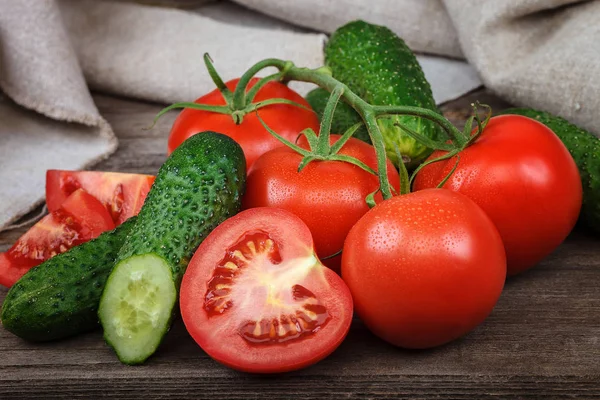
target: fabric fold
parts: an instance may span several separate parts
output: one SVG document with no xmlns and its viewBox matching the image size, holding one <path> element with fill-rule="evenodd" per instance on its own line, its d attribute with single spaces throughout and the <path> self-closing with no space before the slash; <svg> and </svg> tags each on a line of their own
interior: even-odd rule
<svg viewBox="0 0 600 400">
<path fill-rule="evenodd" d="M 579 0 L 514 0 L 492 1 L 444 0 L 335 0 L 237 0 L 233 3 L 213 4 L 191 11 L 118 2 L 83 0 L 19 0 L 0 3 L 0 90 L 0 176 L 5 188 L 0 195 L 0 229 L 27 212 L 43 199 L 46 168 L 85 169 L 111 154 L 117 147 L 115 135 L 96 107 L 88 89 L 139 99 L 160 102 L 190 101 L 215 88 L 202 62 L 203 53 L 209 52 L 224 81 L 237 77 L 256 61 L 272 57 L 288 59 L 304 67 L 317 67 L 323 64 L 322 48 L 328 34 L 349 20 L 360 19 L 387 26 L 399 35 L 416 51 L 455 58 L 466 58 L 472 67 L 458 61 L 425 56 L 419 57 L 438 101 L 450 100 L 463 89 L 477 87 L 480 77 L 489 89 L 514 104 L 550 111 L 600 135 L 600 54 L 597 50 L 600 37 L 600 2 Z"/>
<path fill-rule="evenodd" d="M 439 0 L 337 0 L 333 1 L 311 0 L 232 0 L 238 3 L 250 8 L 283 20 L 289 23 L 328 33 L 331 33 L 340 26 L 352 20 L 361 19 L 377 24 L 386 26 L 403 38 L 414 51 L 447 56 L 457 58 L 463 58 L 456 31 L 443 3 Z"/>
<path fill-rule="evenodd" d="M 600 136 L 600 116 L 597 111 L 600 107 L 600 53 L 597 48 L 600 37 L 600 1 L 554 0 L 505 0 L 501 2 L 473 2 L 466 0 L 444 0 L 459 35 L 461 46 L 468 60 L 478 71 L 485 85 L 508 101 L 516 105 L 536 108 L 559 115 Z"/>
<path fill-rule="evenodd" d="M 210 54 L 218 71 L 225 81 L 237 77 L 253 64 L 263 59 L 272 57 L 292 60 L 299 65 L 313 68 L 323 65 L 322 47 L 326 38 L 324 34 L 292 32 L 288 30 L 264 28 L 230 24 L 205 17 L 199 14 L 180 10 L 110 2 L 63 0 L 60 4 L 64 21 L 89 86 L 93 89 L 129 97 L 166 103 L 181 101 L 192 101 L 201 95 L 215 88 L 202 61 L 204 52 Z"/>
<path fill-rule="evenodd" d="M 11 100 L 0 96 L 0 176 L 4 189 L 0 198 L 0 229 L 28 212 L 44 198 L 45 171 L 52 168 L 78 169 L 87 167 L 110 155 L 116 149 L 117 141 L 109 125 L 100 115 L 94 103 L 65 29 L 60 12 L 53 0 L 24 0 L 17 2 L 4 2 L 0 14 L 0 88 Z"/>
</svg>

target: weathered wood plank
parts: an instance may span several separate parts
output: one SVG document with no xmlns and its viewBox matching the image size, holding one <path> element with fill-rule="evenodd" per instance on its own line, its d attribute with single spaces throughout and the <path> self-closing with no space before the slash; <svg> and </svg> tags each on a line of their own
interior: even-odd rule
<svg viewBox="0 0 600 400">
<path fill-rule="evenodd" d="M 41 344 L 27 343 L 0 328 L 0 399 L 31 397 L 48 398 L 79 398 L 114 397 L 123 399 L 145 397 L 256 399 L 388 398 L 487 399 L 513 398 L 528 399 L 600 398 L 600 239 L 584 232 L 575 232 L 557 251 L 532 270 L 508 281 L 499 303 L 491 316 L 477 329 L 462 339 L 436 349 L 425 351 L 408 351 L 395 348 L 374 337 L 359 320 L 355 319 L 348 338 L 334 354 L 316 365 L 301 371 L 272 377 L 263 377 L 237 373 L 212 361 L 193 341 L 186 332 L 181 320 L 177 320 L 160 351 L 143 366 L 129 367 L 121 365 L 103 342 L 99 331 L 60 342 Z M 166 139 L 175 113 L 165 116 L 152 131 L 141 130 L 149 125 L 160 106 L 97 95 L 94 100 L 121 140 L 121 146 L 114 156 L 98 165 L 96 169 L 134 172 L 155 173 L 166 157 Z M 480 90 L 444 106 L 445 115 L 460 126 L 468 116 L 470 103 L 477 99 L 499 109 L 509 106 L 487 92 Z M 0 250 L 6 249 L 26 228 L 0 234 Z M 6 293 L 6 289 L 0 289 L 0 302 Z"/>
</svg>

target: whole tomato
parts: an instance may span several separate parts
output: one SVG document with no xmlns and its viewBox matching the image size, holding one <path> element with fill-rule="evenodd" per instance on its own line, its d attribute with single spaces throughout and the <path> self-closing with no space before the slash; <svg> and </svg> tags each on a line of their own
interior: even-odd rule
<svg viewBox="0 0 600 400">
<path fill-rule="evenodd" d="M 214 131 L 227 135 L 239 143 L 243 150 L 246 158 L 247 168 L 262 154 L 282 144 L 265 129 L 257 117 L 256 112 L 247 113 L 240 124 L 236 124 L 232 115 L 186 108 L 178 116 L 174 122 L 168 140 L 168 155 L 184 141 L 191 136 L 204 131 Z M 306 107 L 306 109 L 291 104 L 276 104 L 263 107 L 258 110 L 259 115 L 269 127 L 288 140 L 294 141 L 302 130 L 310 127 L 315 131 L 319 131 L 319 120 L 308 104 L 299 94 L 280 82 L 272 81 L 263 86 L 254 97 L 254 103 L 274 98 L 281 98 L 293 101 Z M 216 89 L 211 92 L 197 99 L 195 103 L 211 105 L 227 105 L 220 91 Z M 234 92 L 239 79 L 229 80 L 225 85 Z M 259 79 L 253 78 L 246 89 L 249 90 Z"/>
<path fill-rule="evenodd" d="M 466 195 L 478 204 L 489 216 L 497 227 L 505 246 L 509 276 L 517 274 L 535 265 L 556 248 L 567 236 L 577 221 L 582 201 L 582 188 L 577 166 L 566 148 L 557 136 L 546 126 L 530 118 L 514 115 L 505 115 L 492 118 L 474 144 L 461 151 L 457 169 L 443 187 Z M 414 191 L 437 186 L 456 164 L 456 158 L 427 165 L 415 176 Z M 445 152 L 435 151 L 429 159 L 441 156 Z"/>
<path fill-rule="evenodd" d="M 369 208 L 365 200 L 367 195 L 375 191 L 379 186 L 378 177 L 352 164 L 341 161 L 312 161 L 299 173 L 298 168 L 303 156 L 288 147 L 280 147 L 264 154 L 254 164 L 249 170 L 246 183 L 246 193 L 241 201 L 244 209 L 256 207 L 276 207 L 286 209 L 301 218 L 308 226 L 313 236 L 317 255 L 322 258 L 334 255 L 341 250 L 348 231 Z M 375 170 L 377 163 L 376 154 L 372 146 L 352 137 L 341 149 L 339 153 L 356 158 Z M 387 165 L 388 180 L 393 187 L 399 189 L 399 176 L 389 159 Z M 330 268 L 339 271 L 340 256 L 322 261 Z M 309 148 L 306 138 L 299 141 L 300 147 Z M 341 136 L 332 134 L 330 143 L 335 143 Z M 382 199 L 379 194 L 376 198 Z"/>
<path fill-rule="evenodd" d="M 440 345 L 462 336 L 477 326 L 490 314 L 502 291 L 506 274 L 506 261 L 503 245 L 499 234 L 489 217 L 472 201 L 463 195 L 443 189 L 429 189 L 389 199 L 377 205 L 362 217 L 349 232 L 342 252 L 342 277 L 350 289 L 357 314 L 374 334 L 395 345 L 407 348 L 427 348 Z"/>
</svg>

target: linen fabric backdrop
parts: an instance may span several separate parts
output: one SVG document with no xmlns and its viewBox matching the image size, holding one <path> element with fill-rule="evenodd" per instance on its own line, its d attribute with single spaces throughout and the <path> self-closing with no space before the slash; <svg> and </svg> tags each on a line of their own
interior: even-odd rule
<svg viewBox="0 0 600 400">
<path fill-rule="evenodd" d="M 240 74 L 254 62 L 271 57 L 289 59 L 302 66 L 317 67 L 323 64 L 322 48 L 327 34 L 348 21 L 360 19 L 387 26 L 404 39 L 415 51 L 444 58 L 425 56 L 419 58 L 439 103 L 453 98 L 483 83 L 498 95 L 515 104 L 546 110 L 562 116 L 598 135 L 600 131 L 600 12 L 600 1 L 554 0 L 506 0 L 500 1 L 436 0 L 235 0 L 238 5 L 224 1 L 201 6 L 205 1 L 186 1 L 193 11 L 113 1 L 73 0 L 0 0 L 0 178 L 5 189 L 0 193 L 0 230 L 43 201 L 46 169 L 79 169 L 88 167 L 115 152 L 117 141 L 111 128 L 95 106 L 90 89 L 140 99 L 162 102 L 191 101 L 215 87 L 201 63 L 202 53 L 210 53 L 223 77 L 229 79 Z"/>
</svg>

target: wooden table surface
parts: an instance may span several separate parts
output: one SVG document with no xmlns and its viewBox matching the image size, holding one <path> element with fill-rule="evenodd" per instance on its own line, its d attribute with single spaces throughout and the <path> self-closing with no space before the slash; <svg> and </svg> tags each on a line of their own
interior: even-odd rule
<svg viewBox="0 0 600 400">
<path fill-rule="evenodd" d="M 550 256 L 532 270 L 508 281 L 499 303 L 489 318 L 475 330 L 463 338 L 447 345 L 427 351 L 406 351 L 389 345 L 372 335 L 359 320 L 355 319 L 347 339 L 330 357 L 305 370 L 274 376 L 256 376 L 235 372 L 211 360 L 187 334 L 180 319 L 176 320 L 161 349 L 144 365 L 135 367 L 122 366 L 104 343 L 100 332 L 94 332 L 64 341 L 42 344 L 27 343 L 0 328 L 0 399 L 31 397 L 36 398 L 139 398 L 172 397 L 196 399 L 344 399 L 373 398 L 498 399 L 600 398 L 600 237 L 577 230 Z M 120 147 L 116 154 L 95 167 L 100 170 L 148 173 L 155 173 L 165 159 L 166 139 L 175 114 L 167 115 L 152 131 L 143 131 L 161 106 L 99 95 L 95 95 L 97 104 L 120 138 Z M 469 103 L 478 99 L 499 109 L 508 106 L 484 90 L 479 90 L 443 107 L 445 114 L 459 126 L 469 114 Z M 27 228 L 0 234 L 0 251 L 6 250 Z M 7 291 L 0 288 L 0 302 Z"/>
</svg>

